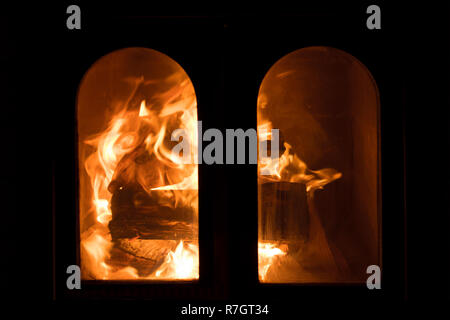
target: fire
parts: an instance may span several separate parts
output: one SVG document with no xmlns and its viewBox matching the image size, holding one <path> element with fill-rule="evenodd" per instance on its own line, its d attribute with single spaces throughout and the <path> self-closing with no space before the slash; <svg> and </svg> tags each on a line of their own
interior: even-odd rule
<svg viewBox="0 0 450 320">
<path fill-rule="evenodd" d="M 279 257 L 286 255 L 287 253 L 282 246 L 278 247 L 275 243 L 266 243 L 258 242 L 258 261 L 259 277 L 261 281 L 266 280 L 266 276 L 268 271 L 275 261 Z"/>
<path fill-rule="evenodd" d="M 291 151 L 292 147 L 288 142 L 283 142 L 284 152 L 279 156 L 264 155 L 261 151 L 258 163 L 258 183 L 261 184 L 267 182 L 283 182 L 300 183 L 305 184 L 307 195 L 312 200 L 315 190 L 320 189 L 331 182 L 342 177 L 343 174 L 334 169 L 328 168 L 317 170 L 313 170 L 309 169 L 306 163 Z M 280 246 L 275 243 L 271 243 L 265 242 L 260 235 L 258 246 L 258 255 L 259 275 L 260 281 L 268 281 L 268 271 L 279 266 L 281 262 L 280 258 L 288 255 L 288 244 L 284 244 Z M 271 133 L 272 123 L 267 120 L 261 120 L 262 114 L 258 112 L 258 138 L 261 147 L 265 141 L 267 149 L 272 149 L 267 146 L 267 142 L 271 141 L 273 137 Z M 263 109 L 264 105 L 259 106 Z"/>
<path fill-rule="evenodd" d="M 84 277 L 100 279 L 195 279 L 199 277 L 198 268 L 198 246 L 193 238 L 194 243 L 179 242 L 175 250 L 168 252 L 166 256 L 161 258 L 162 264 L 153 261 L 158 268 L 149 276 L 142 276 L 136 268 L 129 266 L 117 266 L 111 259 L 111 252 L 116 244 L 111 235 L 110 224 L 114 217 L 112 206 L 114 182 L 119 184 L 119 191 L 129 184 L 145 191 L 159 206 L 172 209 L 187 208 L 193 212 L 193 228 L 196 228 L 198 216 L 198 171 L 196 165 L 185 164 L 181 155 L 172 153 L 170 146 L 170 135 L 175 128 L 180 128 L 189 134 L 191 157 L 195 157 L 197 150 L 197 109 L 195 93 L 192 84 L 184 72 L 179 72 L 162 81 L 169 89 L 158 93 L 149 100 L 141 99 L 139 106 L 133 103 L 140 87 L 152 85 L 151 81 L 140 78 L 134 81 L 135 86 L 128 100 L 120 104 L 113 115 L 106 130 L 85 141 L 93 150 L 84 162 L 86 172 L 89 177 L 92 189 L 90 193 L 80 194 L 91 199 L 92 206 L 90 212 L 80 212 L 81 219 L 91 215 L 95 217 L 95 222 L 81 234 L 81 255 Z M 150 238 L 149 243 L 154 243 Z"/>
<path fill-rule="evenodd" d="M 139 117 L 145 117 L 150 115 L 150 112 L 147 110 L 145 101 L 144 99 L 141 103 L 139 113 Z"/>
<path fill-rule="evenodd" d="M 175 251 L 171 251 L 166 257 L 164 262 L 159 269 L 155 272 L 155 278 L 186 279 L 196 279 L 199 277 L 198 254 L 198 246 L 193 244 L 185 244 L 181 240 Z"/>
<path fill-rule="evenodd" d="M 305 184 L 307 192 L 311 192 L 312 195 L 315 189 L 321 189 L 327 184 L 342 177 L 342 174 L 334 169 L 328 168 L 317 170 L 312 170 L 308 168 L 305 162 L 300 159 L 297 155 L 291 153 L 292 146 L 286 142 L 283 143 L 285 150 L 281 156 L 277 158 L 269 156 L 264 157 L 260 157 L 258 164 L 259 172 L 266 171 L 264 175 L 259 175 L 260 179 L 270 181 L 300 182 Z M 258 126 L 258 137 L 260 142 L 272 140 L 271 133 L 272 125 L 270 121 L 265 121 Z"/>
</svg>

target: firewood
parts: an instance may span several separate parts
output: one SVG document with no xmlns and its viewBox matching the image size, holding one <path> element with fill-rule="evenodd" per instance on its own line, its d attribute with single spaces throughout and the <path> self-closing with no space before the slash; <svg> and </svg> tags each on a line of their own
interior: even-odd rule
<svg viewBox="0 0 450 320">
<path fill-rule="evenodd" d="M 175 251 L 178 242 L 174 240 L 155 240 L 133 239 L 119 239 L 116 243 L 117 247 L 137 257 L 143 258 L 157 262 L 165 258 L 170 251 Z"/>
<path fill-rule="evenodd" d="M 309 234 L 309 217 L 306 188 L 304 184 L 300 183 L 283 182 L 265 182 L 260 184 L 259 206 L 260 214 L 260 234 L 261 240 L 272 240 L 276 241 L 285 240 L 300 240 L 307 241 Z"/>
<path fill-rule="evenodd" d="M 113 240 L 127 238 L 133 238 L 138 237 L 142 239 L 193 239 L 196 233 L 195 220 L 196 218 L 194 209 L 186 206 L 174 207 L 162 205 L 158 202 L 162 197 L 162 193 L 172 191 L 151 191 L 155 194 L 152 196 L 145 192 L 141 186 L 136 185 L 128 185 L 120 188 L 116 188 L 111 201 L 112 219 L 109 224 L 109 227 Z"/>
</svg>

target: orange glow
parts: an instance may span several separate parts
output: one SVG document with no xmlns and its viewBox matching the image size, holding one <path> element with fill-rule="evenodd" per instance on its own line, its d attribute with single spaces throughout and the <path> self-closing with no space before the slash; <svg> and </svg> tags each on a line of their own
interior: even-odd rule
<svg viewBox="0 0 450 320">
<path fill-rule="evenodd" d="M 301 182 L 305 184 L 307 192 L 323 188 L 323 186 L 339 178 L 343 175 L 332 168 L 328 168 L 317 170 L 310 170 L 304 162 L 295 154 L 291 154 L 292 147 L 289 143 L 285 142 L 283 143 L 285 150 L 282 155 L 277 158 L 273 158 L 269 156 L 265 157 L 260 157 L 258 164 L 258 168 L 259 172 L 266 171 L 265 175 L 260 174 L 259 176 L 260 180 L 269 181 Z M 272 125 L 270 121 L 263 121 L 258 127 L 258 137 L 260 142 L 263 141 L 271 140 L 271 133 Z"/>
<path fill-rule="evenodd" d="M 193 244 L 185 244 L 181 240 L 175 251 L 170 251 L 161 267 L 157 270 L 155 274 L 155 278 L 159 278 L 166 279 L 164 278 L 177 279 L 198 279 L 199 275 L 198 258 L 198 246 Z"/>
<path fill-rule="evenodd" d="M 304 261 L 312 257 L 323 256 L 330 261 L 333 259 L 328 253 L 328 243 L 324 237 L 322 227 L 315 217 L 309 217 L 314 222 L 310 228 L 315 234 L 311 240 L 306 245 L 307 251 L 301 248 L 306 244 L 294 240 L 281 245 L 274 242 L 267 242 L 261 233 L 259 234 L 258 251 L 258 266 L 259 278 L 261 282 L 282 282 L 282 279 L 295 282 L 298 279 L 293 276 L 298 274 L 302 279 L 310 281 L 315 278 L 298 263 L 298 261 Z M 295 184 L 304 184 L 309 202 L 313 197 L 314 191 L 322 188 L 329 183 L 342 177 L 342 174 L 334 169 L 328 168 L 317 170 L 312 170 L 308 168 L 307 164 L 296 155 L 291 152 L 292 147 L 289 143 L 283 142 L 284 152 L 277 158 L 267 155 L 266 157 L 260 156 L 258 163 L 258 180 L 260 191 L 263 183 L 276 183 L 287 182 Z M 263 120 L 260 112 L 258 115 L 258 138 L 260 143 L 266 141 L 272 141 L 272 136 L 271 132 L 272 124 L 269 120 Z M 283 215 L 285 212 L 275 212 L 276 215 Z M 276 228 L 277 226 L 271 224 L 270 228 Z M 292 252 L 288 253 L 292 245 Z M 281 239 L 270 239 L 276 241 Z M 299 207 L 294 209 L 301 210 Z M 313 211 L 312 215 L 316 215 Z M 308 264 L 307 260 L 304 264 Z"/>
<path fill-rule="evenodd" d="M 269 68 L 260 84 L 257 100 L 257 128 L 260 151 L 258 161 L 258 214 L 259 280 L 266 283 L 365 283 L 367 278 L 365 270 L 371 263 L 382 265 L 382 228 L 381 221 L 382 211 L 380 137 L 380 95 L 374 78 L 363 63 L 348 53 L 332 47 L 317 46 L 301 48 L 284 55 Z"/>
<path fill-rule="evenodd" d="M 261 281 L 265 281 L 267 273 L 272 265 L 278 258 L 287 254 L 284 250 L 288 249 L 283 246 L 277 247 L 276 243 L 266 243 L 258 242 L 258 261 L 259 277 Z"/>
<path fill-rule="evenodd" d="M 198 248 L 195 234 L 198 223 L 198 174 L 197 165 L 183 163 L 181 155 L 173 154 L 171 148 L 179 141 L 171 142 L 172 131 L 179 128 L 188 133 L 191 153 L 194 158 L 197 151 L 197 107 L 195 94 L 192 84 L 183 70 L 168 77 L 160 80 L 165 89 L 158 92 L 148 100 L 143 98 L 138 105 L 130 103 L 141 86 L 146 85 L 146 81 L 143 77 L 132 80 L 134 87 L 127 101 L 122 102 L 110 118 L 108 128 L 83 142 L 92 150 L 84 159 L 80 159 L 89 178 L 91 189 L 80 188 L 80 196 L 90 200 L 91 206 L 89 211 L 80 213 L 80 220 L 92 215 L 96 220 L 88 229 L 81 232 L 81 254 L 83 279 L 199 279 Z M 134 249 L 143 246 L 150 247 L 161 244 L 161 251 L 166 254 L 157 258 L 144 256 L 136 258 L 154 266 L 150 274 L 143 274 L 135 267 L 117 263 L 113 257 L 113 250 L 125 254 L 123 250 L 114 249 L 120 241 L 112 238 L 110 224 L 114 217 L 112 198 L 111 183 L 116 181 L 121 183 L 119 190 L 123 189 L 123 185 L 136 185 L 143 189 L 160 208 L 169 208 L 174 211 L 188 208 L 193 214 L 193 222 L 194 238 L 179 242 L 176 248 L 171 249 L 175 238 L 168 240 L 141 237 L 139 231 L 137 237 L 126 239 Z M 164 227 L 171 226 L 170 220 L 163 220 Z M 145 158 L 145 164 L 141 164 L 138 158 Z M 125 223 L 122 228 L 128 228 Z"/>
</svg>

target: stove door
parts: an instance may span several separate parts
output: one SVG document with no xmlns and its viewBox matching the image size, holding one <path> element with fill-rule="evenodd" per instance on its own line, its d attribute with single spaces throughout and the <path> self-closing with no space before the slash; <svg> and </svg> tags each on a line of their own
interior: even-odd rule
<svg viewBox="0 0 450 320">
<path fill-rule="evenodd" d="M 260 87 L 257 105 L 257 116 L 260 150 L 266 150 L 266 154 L 261 156 L 258 163 L 259 259 L 259 278 L 261 282 L 296 283 L 366 282 L 368 265 L 380 265 L 381 261 L 381 213 L 379 134 L 379 98 L 376 83 L 364 65 L 352 56 L 340 50 L 327 47 L 308 47 L 288 54 L 275 63 L 266 74 Z"/>
<path fill-rule="evenodd" d="M 77 103 L 78 130 L 80 254 L 83 279 L 108 280 L 191 280 L 199 278 L 198 233 L 198 166 L 195 161 L 197 150 L 197 100 L 192 82 L 182 67 L 166 55 L 154 50 L 143 48 L 128 48 L 115 51 L 104 56 L 94 63 L 84 76 L 79 88 Z"/>
</svg>

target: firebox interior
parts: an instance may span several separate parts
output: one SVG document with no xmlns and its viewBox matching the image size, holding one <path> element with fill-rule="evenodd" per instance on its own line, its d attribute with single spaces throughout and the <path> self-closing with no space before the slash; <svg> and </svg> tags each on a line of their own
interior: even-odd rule
<svg viewBox="0 0 450 320">
<path fill-rule="evenodd" d="M 268 139 L 261 132 L 263 128 L 278 128 L 280 137 L 280 159 L 275 166 L 269 161 L 259 161 L 258 169 L 272 165 L 273 173 L 268 176 L 258 175 L 259 231 L 259 277 L 261 282 L 300 283 L 312 283 L 363 282 L 367 277 L 366 270 L 369 265 L 381 263 L 380 181 L 379 126 L 379 98 L 376 83 L 365 66 L 353 56 L 337 49 L 326 47 L 310 47 L 295 51 L 283 57 L 272 66 L 263 79 L 258 96 L 257 109 L 258 132 L 261 143 Z"/>
<path fill-rule="evenodd" d="M 196 151 L 197 133 L 197 106 L 194 88 L 188 76 L 179 64 L 164 54 L 154 50 L 143 48 L 128 48 L 112 52 L 97 60 L 83 77 L 79 88 L 77 104 L 78 136 L 80 253 L 83 279 L 126 280 L 134 279 L 155 280 L 190 280 L 199 278 L 198 241 L 198 169 L 196 164 L 184 164 L 181 158 L 171 154 L 171 147 L 178 142 L 171 141 L 171 133 L 178 128 L 185 130 L 191 143 L 192 157 Z"/>
</svg>

